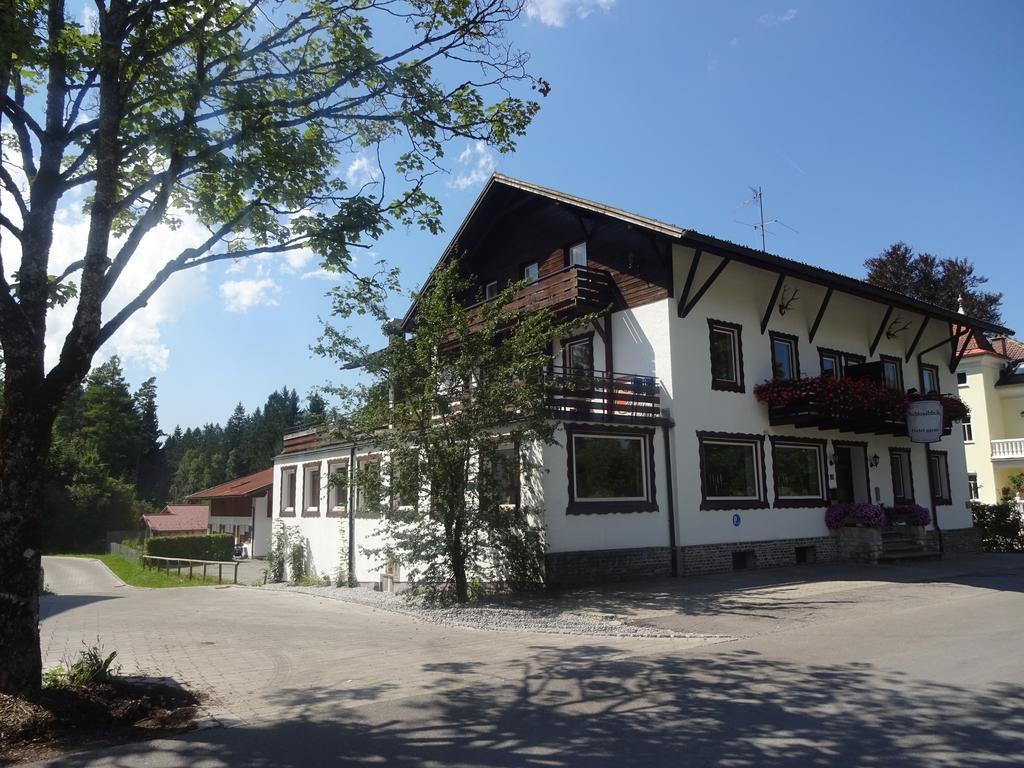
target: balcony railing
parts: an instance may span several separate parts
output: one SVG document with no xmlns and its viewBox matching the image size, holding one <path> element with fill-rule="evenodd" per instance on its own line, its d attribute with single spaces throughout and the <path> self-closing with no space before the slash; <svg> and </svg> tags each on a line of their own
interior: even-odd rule
<svg viewBox="0 0 1024 768">
<path fill-rule="evenodd" d="M 565 420 L 596 421 L 609 421 L 633 423 L 657 423 L 662 417 L 660 397 L 661 386 L 656 377 L 616 372 L 587 372 L 559 367 L 554 367 L 549 375 L 548 403 L 554 417 Z"/>
<path fill-rule="evenodd" d="M 554 315 L 562 316 L 602 310 L 613 302 L 613 283 L 609 274 L 602 270 L 574 265 L 545 276 L 523 287 L 507 305 L 506 309 L 513 312 L 529 309 L 549 309 Z M 488 302 L 472 305 L 471 310 Z"/>
<path fill-rule="evenodd" d="M 1024 438 L 991 440 L 991 456 L 992 460 L 1024 460 Z"/>
</svg>

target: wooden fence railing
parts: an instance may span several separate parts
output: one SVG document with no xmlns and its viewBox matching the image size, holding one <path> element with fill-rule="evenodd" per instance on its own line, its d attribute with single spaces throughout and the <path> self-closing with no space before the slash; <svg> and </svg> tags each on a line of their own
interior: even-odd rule
<svg viewBox="0 0 1024 768">
<path fill-rule="evenodd" d="M 188 567 L 188 578 L 193 579 L 194 568 L 202 567 L 202 579 L 206 580 L 208 567 L 217 565 L 217 578 L 218 584 L 223 582 L 223 566 L 233 566 L 232 582 L 237 585 L 238 568 L 239 563 L 235 561 L 213 561 L 183 558 L 177 558 L 143 555 L 142 560 L 143 567 L 150 565 L 160 571 L 162 563 L 163 570 L 169 574 L 171 567 L 176 568 L 179 578 L 184 567 Z"/>
</svg>

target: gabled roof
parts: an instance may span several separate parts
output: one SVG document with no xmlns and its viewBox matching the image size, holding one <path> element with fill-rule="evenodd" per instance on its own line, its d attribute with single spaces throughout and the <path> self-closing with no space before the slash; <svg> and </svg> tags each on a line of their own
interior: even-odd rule
<svg viewBox="0 0 1024 768">
<path fill-rule="evenodd" d="M 938 319 L 991 333 L 1010 334 L 1009 329 L 975 318 L 967 318 L 954 311 L 909 297 L 830 270 L 747 247 L 742 245 L 663 222 L 590 200 L 503 175 L 495 172 L 487 182 L 424 283 L 423 290 L 428 288 L 435 272 L 452 257 L 456 244 L 463 249 L 486 230 L 478 221 L 479 217 L 496 216 L 521 203 L 522 196 L 530 195 L 617 220 L 630 225 L 643 228 L 680 244 L 723 256 L 776 273 L 780 273 Z M 400 324 L 408 331 L 417 305 L 414 300 Z"/>
<path fill-rule="evenodd" d="M 161 533 L 172 532 L 203 531 L 207 530 L 209 517 L 208 507 L 204 505 L 167 505 L 161 513 L 143 515 L 143 519 L 150 530 Z"/>
<path fill-rule="evenodd" d="M 228 481 L 208 489 L 191 494 L 188 498 L 194 500 L 205 500 L 217 498 L 242 498 L 252 496 L 273 486 L 273 468 L 268 468 L 259 472 L 243 477 Z"/>
</svg>

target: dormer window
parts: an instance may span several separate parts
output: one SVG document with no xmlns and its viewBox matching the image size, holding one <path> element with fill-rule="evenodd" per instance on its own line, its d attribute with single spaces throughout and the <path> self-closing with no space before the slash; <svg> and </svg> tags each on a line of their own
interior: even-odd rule
<svg viewBox="0 0 1024 768">
<path fill-rule="evenodd" d="M 526 264 L 523 268 L 523 279 L 528 283 L 536 283 L 539 279 L 539 263 L 535 261 Z"/>
<path fill-rule="evenodd" d="M 573 245 L 569 249 L 569 266 L 576 266 L 587 267 L 587 243 L 584 241 Z"/>
<path fill-rule="evenodd" d="M 485 300 L 489 300 L 493 299 L 497 296 L 498 292 L 498 285 L 497 281 L 491 281 L 485 285 L 484 294 Z"/>
</svg>

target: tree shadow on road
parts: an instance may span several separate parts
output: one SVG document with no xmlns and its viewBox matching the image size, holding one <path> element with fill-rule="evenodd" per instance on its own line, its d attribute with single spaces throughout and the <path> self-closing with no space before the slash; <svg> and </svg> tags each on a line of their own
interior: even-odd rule
<svg viewBox="0 0 1024 768">
<path fill-rule="evenodd" d="M 369 691 L 357 701 L 338 690 L 284 692 L 280 702 L 289 718 L 193 733 L 182 739 L 120 748 L 102 765 L 135 766 L 145 757 L 147 765 L 211 764 L 264 767 L 375 763 L 402 768 L 425 765 L 619 768 L 624 765 L 665 766 L 903 766 L 919 768 L 948 765 L 968 768 L 1017 764 L 1024 749 L 1024 687 L 1002 683 L 979 691 L 924 681 L 864 664 L 809 665 L 766 659 L 751 651 L 735 651 L 710 657 L 623 657 L 620 649 L 592 643 L 567 649 L 539 644 L 513 666 L 436 670 L 419 694 L 396 688 Z M 61 765 L 87 766 L 88 755 L 65 757 Z"/>
<path fill-rule="evenodd" d="M 40 621 L 50 618 L 66 611 L 101 601 L 116 599 L 121 599 L 116 595 L 48 595 L 40 597 Z"/>
</svg>

